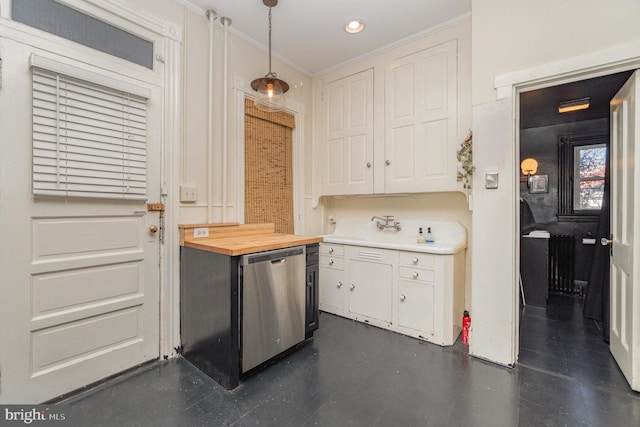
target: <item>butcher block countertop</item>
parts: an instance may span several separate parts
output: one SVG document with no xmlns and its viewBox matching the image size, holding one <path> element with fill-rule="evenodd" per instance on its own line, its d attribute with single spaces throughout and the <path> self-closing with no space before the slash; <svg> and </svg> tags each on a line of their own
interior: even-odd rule
<svg viewBox="0 0 640 427">
<path fill-rule="evenodd" d="M 275 233 L 274 223 L 262 224 L 249 224 L 225 223 L 223 224 L 201 224 L 179 225 L 181 246 L 232 256 L 236 256 L 321 242 L 323 238 L 319 236 L 306 236 L 289 234 Z M 208 235 L 204 237 L 197 237 Z"/>
</svg>

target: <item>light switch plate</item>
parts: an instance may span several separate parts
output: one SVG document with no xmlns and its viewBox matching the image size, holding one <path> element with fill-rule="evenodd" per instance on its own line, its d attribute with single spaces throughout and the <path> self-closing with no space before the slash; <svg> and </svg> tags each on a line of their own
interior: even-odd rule
<svg viewBox="0 0 640 427">
<path fill-rule="evenodd" d="M 197 200 L 197 195 L 196 188 L 195 186 L 181 185 L 180 188 L 180 201 L 183 202 L 196 202 Z"/>
<path fill-rule="evenodd" d="M 485 174 L 485 188 L 488 189 L 497 189 L 498 187 L 498 180 L 499 176 L 498 172 L 490 172 Z"/>
</svg>

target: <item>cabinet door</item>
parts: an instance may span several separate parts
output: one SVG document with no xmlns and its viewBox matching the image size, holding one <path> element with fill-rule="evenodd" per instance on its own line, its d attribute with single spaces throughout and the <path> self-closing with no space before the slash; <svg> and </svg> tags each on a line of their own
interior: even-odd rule
<svg viewBox="0 0 640 427">
<path fill-rule="evenodd" d="M 387 63 L 385 73 L 385 117 L 386 121 L 385 140 L 385 193 L 456 190 L 457 108 L 456 98 L 457 88 L 457 41 L 451 41 Z"/>
<path fill-rule="evenodd" d="M 315 265 L 308 265 L 306 269 L 306 297 L 305 320 L 305 332 L 306 338 L 310 337 L 314 330 L 318 329 L 319 325 L 319 289 L 318 276 L 319 268 L 317 264 Z"/>
<path fill-rule="evenodd" d="M 346 302 L 346 287 L 344 284 L 344 271 L 328 268 L 322 268 L 321 266 L 319 281 L 320 285 L 319 294 L 319 306 L 322 310 L 336 314 L 344 314 Z"/>
<path fill-rule="evenodd" d="M 425 338 L 434 334 L 434 288 L 433 284 L 425 283 L 411 282 L 399 280 L 398 305 L 398 326 L 415 330 L 423 334 Z"/>
<path fill-rule="evenodd" d="M 359 73 L 337 80 L 325 84 L 323 88 L 323 101 L 325 134 L 323 164 L 323 195 L 355 194 L 371 193 L 373 189 L 373 70 L 369 69 Z"/>
<path fill-rule="evenodd" d="M 393 269 L 391 264 L 384 264 L 355 260 L 349 260 L 348 270 L 349 274 L 348 287 L 349 285 L 349 311 L 357 316 L 360 315 L 384 321 L 391 322 L 392 314 Z"/>
</svg>

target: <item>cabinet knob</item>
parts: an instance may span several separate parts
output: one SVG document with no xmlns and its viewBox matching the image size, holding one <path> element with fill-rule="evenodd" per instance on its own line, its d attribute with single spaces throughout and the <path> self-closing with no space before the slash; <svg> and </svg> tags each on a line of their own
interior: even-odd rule
<svg viewBox="0 0 640 427">
<path fill-rule="evenodd" d="M 307 287 L 312 287 L 313 283 L 312 285 L 312 282 L 309 281 L 305 284 L 307 284 Z"/>
<path fill-rule="evenodd" d="M 414 277 L 412 278 L 416 278 L 420 275 L 419 274 L 418 272 L 413 272 L 412 276 Z"/>
<path fill-rule="evenodd" d="M 418 264 L 419 260 L 417 257 L 412 259 L 413 264 Z"/>
<path fill-rule="evenodd" d="M 337 288 L 341 288 L 343 284 L 341 284 L 343 283 L 339 281 L 337 284 Z"/>
<path fill-rule="evenodd" d="M 353 284 L 350 285 L 350 289 L 352 292 L 355 288 L 355 285 Z"/>
<path fill-rule="evenodd" d="M 372 164 L 369 162 L 367 162 L 366 165 L 367 168 L 371 168 Z"/>
<path fill-rule="evenodd" d="M 403 301 L 406 299 L 406 295 L 404 294 L 400 294 L 400 300 Z"/>
<path fill-rule="evenodd" d="M 332 259 L 329 260 L 329 265 L 333 265 L 334 264 L 334 260 Z"/>
<path fill-rule="evenodd" d="M 329 253 L 333 253 L 334 251 L 334 249 L 333 248 L 329 248 Z"/>
<path fill-rule="evenodd" d="M 390 160 L 386 160 L 385 163 L 386 165 L 390 165 L 391 163 L 391 161 Z"/>
</svg>

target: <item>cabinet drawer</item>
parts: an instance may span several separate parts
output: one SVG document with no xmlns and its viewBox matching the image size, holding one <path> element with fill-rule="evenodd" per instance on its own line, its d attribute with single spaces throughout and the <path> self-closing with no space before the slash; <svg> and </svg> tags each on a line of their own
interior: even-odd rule
<svg viewBox="0 0 640 427">
<path fill-rule="evenodd" d="M 321 255 L 320 257 L 320 261 L 319 266 L 324 267 L 342 270 L 344 269 L 344 259 L 342 258 L 331 256 L 325 255 Z"/>
<path fill-rule="evenodd" d="M 399 274 L 400 278 L 405 279 L 418 281 L 425 282 L 434 282 L 434 270 L 429 270 L 410 267 L 402 266 L 399 269 Z"/>
<path fill-rule="evenodd" d="M 344 247 L 340 245 L 326 244 L 324 244 L 324 243 L 320 245 L 320 254 L 323 255 L 339 256 L 340 257 L 344 256 Z"/>
<path fill-rule="evenodd" d="M 401 265 L 415 266 L 417 267 L 430 269 L 434 267 L 434 262 L 435 256 L 430 254 L 409 252 L 400 252 L 399 259 Z"/>
</svg>

